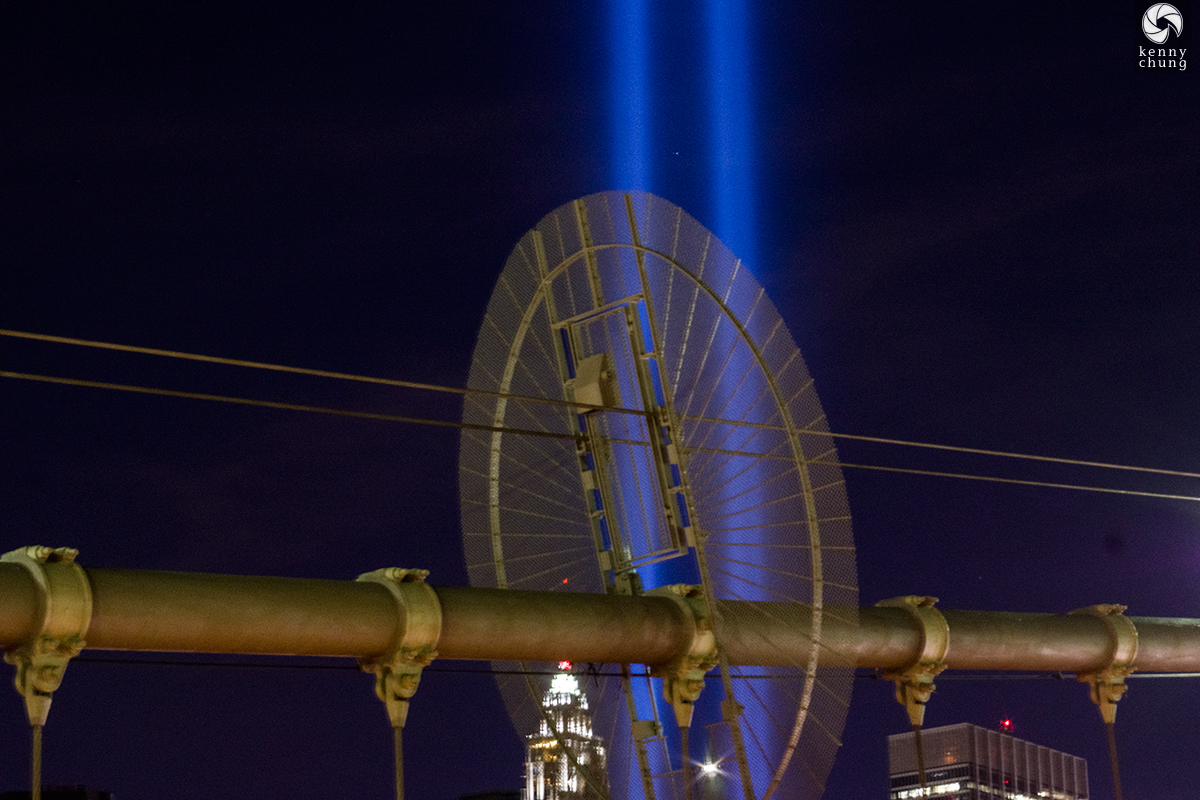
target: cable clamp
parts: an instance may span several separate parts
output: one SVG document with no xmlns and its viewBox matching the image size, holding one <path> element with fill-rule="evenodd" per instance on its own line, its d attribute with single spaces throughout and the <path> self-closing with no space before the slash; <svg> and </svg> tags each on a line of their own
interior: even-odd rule
<svg viewBox="0 0 1200 800">
<path fill-rule="evenodd" d="M 937 601 L 934 597 L 909 595 L 876 602 L 876 607 L 896 607 L 904 609 L 918 624 L 922 637 L 921 652 L 917 659 L 903 670 L 884 672 L 882 676 L 896 683 L 896 699 L 906 709 L 912 726 L 920 728 L 923 724 L 925 707 L 936 688 L 934 678 L 946 668 L 945 659 L 949 649 L 949 626 L 941 612 L 934 607 Z"/>
<path fill-rule="evenodd" d="M 4 652 L 4 660 L 16 667 L 15 689 L 24 698 L 30 725 L 45 726 L 53 693 L 60 686 L 69 660 L 85 647 L 85 636 L 90 625 L 93 605 L 91 586 L 83 569 L 74 562 L 79 550 L 71 548 L 54 548 L 43 546 L 29 546 L 0 555 L 0 561 L 20 564 L 30 573 L 37 587 L 40 623 L 29 640 Z"/>
<path fill-rule="evenodd" d="M 704 687 L 706 673 L 715 667 L 718 662 L 716 639 L 704 598 L 703 587 L 696 585 L 674 584 L 657 588 L 647 592 L 647 596 L 661 596 L 673 599 L 684 609 L 692 624 L 692 638 L 688 649 L 684 654 L 668 664 L 651 666 L 651 676 L 663 679 L 664 697 L 674 708 L 678 724 L 682 729 L 690 726 L 695 703 Z"/>
<path fill-rule="evenodd" d="M 1111 724 L 1115 723 L 1116 705 L 1127 690 L 1126 678 L 1135 671 L 1138 646 L 1138 633 L 1133 622 L 1123 614 L 1127 607 L 1123 605 L 1099 604 L 1071 611 L 1070 614 L 1085 614 L 1100 617 L 1108 628 L 1112 648 L 1109 663 L 1103 669 L 1078 673 L 1077 680 L 1088 684 L 1092 701 L 1099 707 L 1104 723 Z"/>
<path fill-rule="evenodd" d="M 410 700 L 416 692 L 423 668 L 438 656 L 436 648 L 441 633 L 442 617 L 440 603 L 433 589 L 425 581 L 428 570 L 385 568 L 360 575 L 358 581 L 378 583 L 388 589 L 397 606 L 396 628 L 389 651 L 378 657 L 359 659 L 360 668 L 375 675 L 376 696 L 384 703 L 393 728 L 404 728 Z"/>
</svg>

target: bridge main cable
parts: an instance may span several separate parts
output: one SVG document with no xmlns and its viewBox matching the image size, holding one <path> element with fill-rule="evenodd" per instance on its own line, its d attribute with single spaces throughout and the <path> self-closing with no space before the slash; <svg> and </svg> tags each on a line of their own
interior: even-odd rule
<svg viewBox="0 0 1200 800">
<path fill-rule="evenodd" d="M 134 651 L 355 657 L 368 660 L 386 653 L 405 622 L 391 592 L 371 582 L 97 568 L 85 568 L 92 596 L 92 617 L 84 637 L 88 649 Z M 436 647 L 439 659 L 668 664 L 689 650 L 696 624 L 671 598 L 433 586 L 443 619 Z M 942 610 L 951 634 L 945 667 L 962 670 L 1036 670 L 1086 673 L 1106 667 L 1113 655 L 1110 627 L 1094 615 Z M 842 621 L 842 614 L 826 613 L 822 628 L 822 649 L 831 663 L 886 670 L 901 669 L 921 656 L 923 633 L 913 617 L 896 607 L 859 608 L 857 625 Z M 804 617 L 782 604 L 724 600 L 720 605 L 729 610 L 723 642 L 730 664 L 776 666 L 804 663 L 811 643 Z M 1200 673 L 1200 619 L 1129 617 L 1138 632 L 1137 665 L 1138 672 Z M 0 647 L 13 648 L 36 637 L 46 617 L 46 599 L 28 570 L 14 563 L 0 563 Z M 47 563 L 44 567 L 50 580 L 68 565 Z"/>
</svg>

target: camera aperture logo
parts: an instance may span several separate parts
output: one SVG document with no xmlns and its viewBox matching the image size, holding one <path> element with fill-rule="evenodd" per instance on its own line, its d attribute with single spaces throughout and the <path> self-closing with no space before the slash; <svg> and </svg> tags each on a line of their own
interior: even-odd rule
<svg viewBox="0 0 1200 800">
<path fill-rule="evenodd" d="M 1147 8 L 1141 18 L 1142 34 L 1154 45 L 1175 44 L 1171 47 L 1138 46 L 1138 67 L 1142 69 L 1173 69 L 1181 71 L 1186 69 L 1186 53 L 1188 48 L 1178 46 L 1183 33 L 1183 19 L 1181 11 L 1175 6 L 1167 3 L 1155 3 Z"/>
</svg>

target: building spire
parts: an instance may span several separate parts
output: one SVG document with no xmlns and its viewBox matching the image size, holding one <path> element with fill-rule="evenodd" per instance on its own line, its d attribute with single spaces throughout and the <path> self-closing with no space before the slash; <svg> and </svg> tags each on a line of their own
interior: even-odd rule
<svg viewBox="0 0 1200 800">
<path fill-rule="evenodd" d="M 589 800 L 603 797 L 607 786 L 605 742 L 594 734 L 586 695 L 572 671 L 571 662 L 559 662 L 559 672 L 554 675 L 542 700 L 542 717 L 538 731 L 526 737 L 526 770 L 523 800 Z"/>
</svg>

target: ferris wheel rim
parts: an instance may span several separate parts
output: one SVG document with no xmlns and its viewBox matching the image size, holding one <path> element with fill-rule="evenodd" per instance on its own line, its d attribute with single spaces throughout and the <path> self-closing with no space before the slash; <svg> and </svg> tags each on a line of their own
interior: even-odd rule
<svg viewBox="0 0 1200 800">
<path fill-rule="evenodd" d="M 809 610 L 812 632 L 807 661 L 803 668 L 804 687 L 791 724 L 787 745 L 760 799 L 770 798 L 788 768 L 806 722 L 817 681 L 817 661 L 822 648 L 821 621 L 824 611 L 824 577 L 821 559 L 821 523 L 812 493 L 812 483 L 800 438 L 801 433 L 811 433 L 812 423 L 802 429 L 793 420 L 789 400 L 774 379 L 771 366 L 734 309 L 703 278 L 703 267 L 697 274 L 672 253 L 638 242 L 606 242 L 582 246 L 551 265 L 543 260 L 539 264 L 540 277 L 522 312 L 520 321 L 508 344 L 504 367 L 499 376 L 498 390 L 502 394 L 510 393 L 530 333 L 540 309 L 552 302 L 554 281 L 573 267 L 606 250 L 630 250 L 638 257 L 652 256 L 668 266 L 672 276 L 682 273 L 697 294 L 703 291 L 719 310 L 721 317 L 733 325 L 740 340 L 752 350 L 755 362 L 770 382 L 773 405 L 782 418 L 803 494 L 809 534 L 809 551 L 812 558 L 811 600 L 803 603 Z M 502 430 L 493 430 L 490 437 L 488 474 L 489 526 L 496 586 L 507 589 L 510 585 L 504 549 L 505 532 L 500 520 L 500 491 L 501 455 L 505 438 Z M 715 627 L 721 627 L 719 605 L 713 591 L 717 583 L 708 573 L 703 535 L 697 537 L 696 556 L 705 574 L 702 581 Z M 511 408 L 506 397 L 496 398 L 491 417 L 494 428 L 503 428 Z M 722 663 L 720 672 L 729 697 L 733 696 L 729 666 Z M 538 259 L 544 258 L 536 229 L 532 232 Z M 502 273 L 496 291 L 512 291 Z M 745 754 L 738 754 L 738 763 L 745 764 Z M 822 414 L 815 422 L 825 423 Z M 743 769 L 743 783 L 749 775 Z M 735 269 L 744 269 L 739 260 Z M 758 796 L 750 790 L 746 797 Z"/>
</svg>

